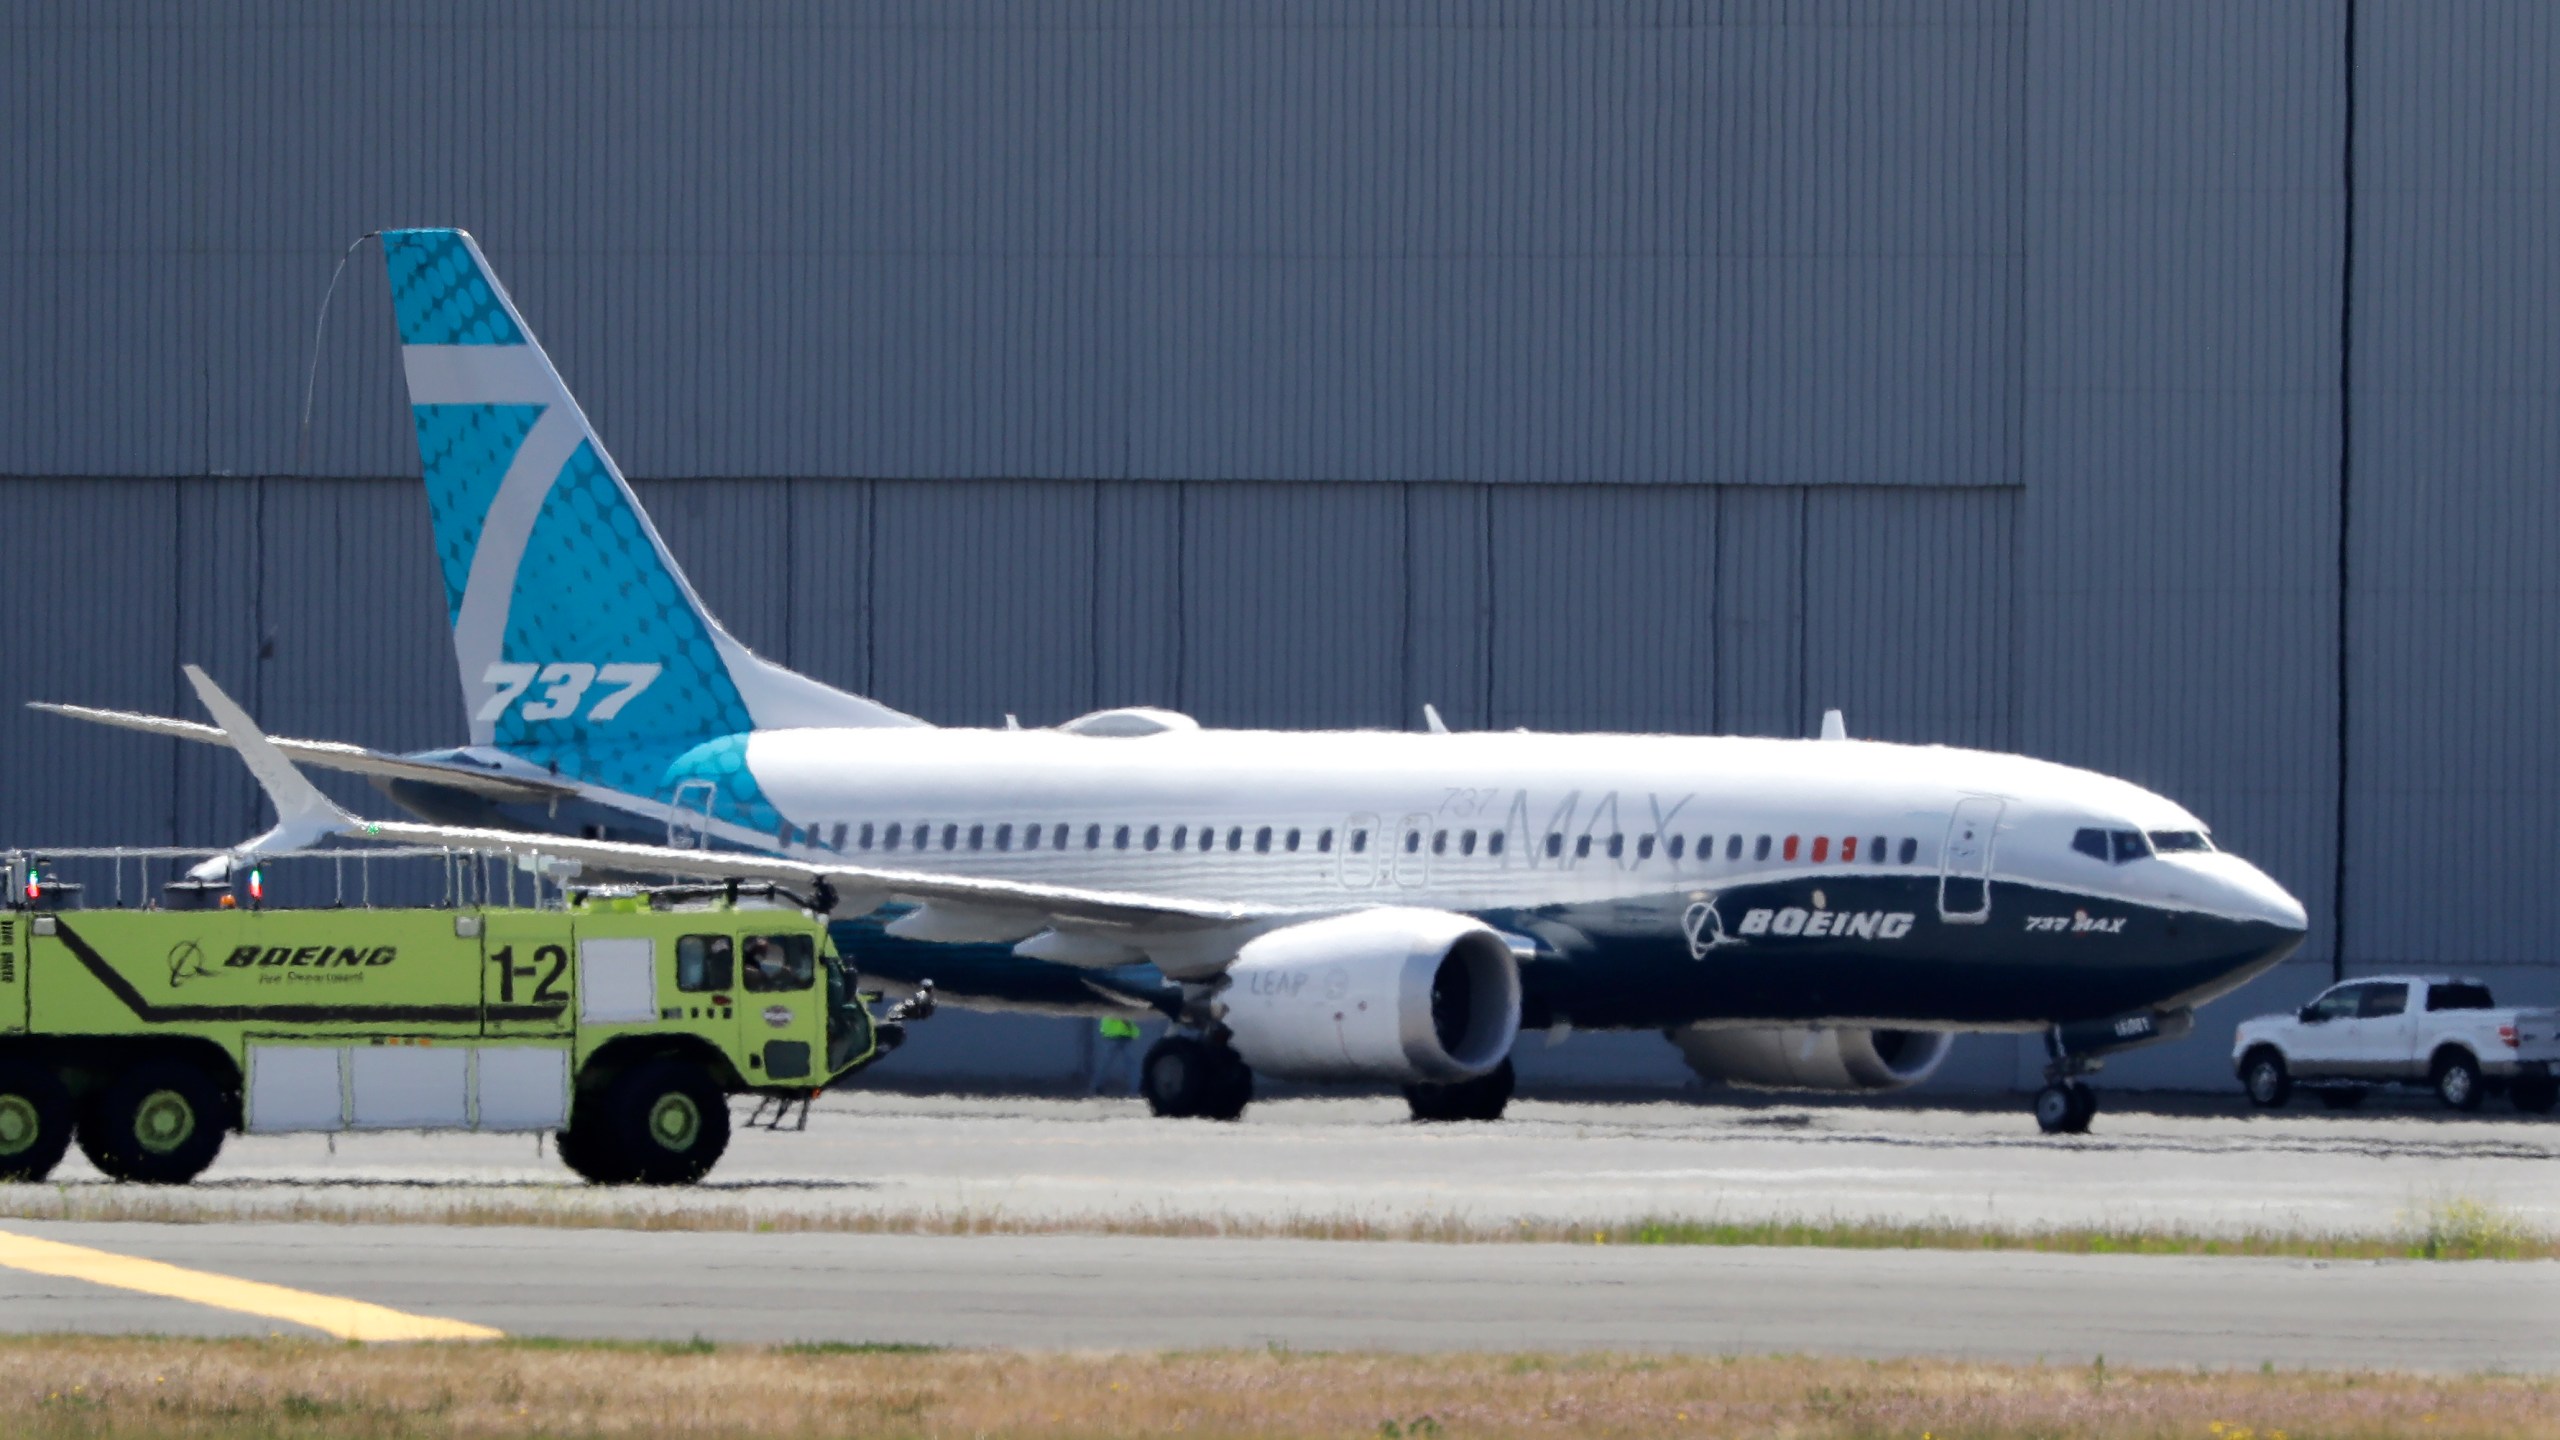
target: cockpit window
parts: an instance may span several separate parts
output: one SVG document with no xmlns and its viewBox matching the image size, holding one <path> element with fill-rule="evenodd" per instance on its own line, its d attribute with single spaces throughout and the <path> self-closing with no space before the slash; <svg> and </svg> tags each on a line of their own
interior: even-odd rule
<svg viewBox="0 0 2560 1440">
<path fill-rule="evenodd" d="M 2148 832 L 2154 851 L 2161 854 L 2189 852 L 2210 852 L 2213 847 L 2207 835 L 2201 831 L 2168 830 Z"/>
<path fill-rule="evenodd" d="M 2140 830 L 2085 827 L 2075 833 L 2072 844 L 2075 851 L 2112 864 L 2121 864 L 2150 856 L 2153 850 Z"/>
</svg>

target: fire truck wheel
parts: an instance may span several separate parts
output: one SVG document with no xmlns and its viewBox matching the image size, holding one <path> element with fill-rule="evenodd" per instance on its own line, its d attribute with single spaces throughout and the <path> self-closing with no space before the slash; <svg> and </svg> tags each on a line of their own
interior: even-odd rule
<svg viewBox="0 0 2560 1440">
<path fill-rule="evenodd" d="M 33 1182 L 45 1179 L 66 1153 L 73 1132 L 72 1103 L 66 1087 L 49 1069 L 25 1061 L 0 1061 L 0 1182 Z"/>
<path fill-rule="evenodd" d="M 592 1106 L 582 1104 L 572 1113 L 572 1128 L 556 1132 L 556 1143 L 558 1156 L 576 1174 L 590 1183 L 607 1185 L 631 1183 L 636 1176 L 613 1142 L 610 1128 Z"/>
<path fill-rule="evenodd" d="M 616 1145 L 634 1180 L 651 1185 L 690 1184 L 707 1174 L 723 1153 L 731 1135 L 726 1097 L 698 1065 L 681 1060 L 663 1059 L 642 1064 L 614 1081 L 607 1095 L 606 1112 Z"/>
<path fill-rule="evenodd" d="M 93 1094 L 78 1127 L 78 1144 L 91 1162 L 114 1180 L 156 1184 L 183 1184 L 210 1166 L 222 1146 L 227 1116 L 220 1092 L 196 1067 L 179 1060 L 144 1061 Z"/>
</svg>

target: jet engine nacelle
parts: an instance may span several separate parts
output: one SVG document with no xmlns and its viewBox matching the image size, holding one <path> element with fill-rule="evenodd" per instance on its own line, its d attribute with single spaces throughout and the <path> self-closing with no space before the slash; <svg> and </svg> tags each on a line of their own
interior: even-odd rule
<svg viewBox="0 0 2560 1440">
<path fill-rule="evenodd" d="M 1669 1032 L 1690 1067 L 1703 1078 L 1750 1088 L 1846 1092 L 1874 1092 L 1902 1089 L 1926 1079 L 1938 1068 L 1951 1047 L 1952 1036 L 1944 1031 L 1792 1026 L 1725 1028 L 1693 1026 Z"/>
<path fill-rule="evenodd" d="M 1516 960 L 1508 943 L 1480 922 L 1449 912 L 1406 908 L 1378 908 L 1289 926 L 1253 939 L 1242 948 L 1213 1007 L 1239 1056 L 1256 1072 L 1280 1078 L 1316 1081 L 1373 1080 L 1403 1084 L 1463 1082 L 1491 1071 L 1509 1055 L 1520 1022 L 1521 990 Z"/>
</svg>

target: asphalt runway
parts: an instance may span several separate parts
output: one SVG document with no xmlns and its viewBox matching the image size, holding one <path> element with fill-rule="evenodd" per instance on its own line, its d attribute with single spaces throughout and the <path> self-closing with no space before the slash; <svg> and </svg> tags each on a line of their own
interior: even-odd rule
<svg viewBox="0 0 2560 1440">
<path fill-rule="evenodd" d="M 1923 1252 L 1147 1239 L 1077 1236 L 950 1237 L 575 1231 L 482 1227 L 6 1223 L 0 1231 L 348 1299 L 507 1334 L 631 1339 L 906 1343 L 1086 1350 L 1228 1348 L 1551 1351 L 1587 1350 L 1950 1356 L 2025 1362 L 2173 1366 L 2560 1372 L 2560 1264 L 2387 1264 Z M 15 1331 L 310 1334 L 312 1326 L 9 1268 L 0 1249 L 0 1325 Z"/>
<path fill-rule="evenodd" d="M 528 1138 L 401 1134 L 233 1138 L 211 1173 L 185 1190 L 116 1193 L 74 1154 L 46 1187 L 0 1187 L 0 1218 L 88 1198 L 146 1197 L 163 1217 L 262 1218 L 321 1208 L 430 1210 L 481 1203 L 899 1216 L 995 1215 L 1031 1223 L 1127 1217 L 1250 1224 L 1354 1218 L 1391 1225 L 1452 1220 L 1493 1227 L 1525 1220 L 1604 1224 L 1651 1218 L 1880 1221 L 2016 1226 L 2159 1225 L 2206 1232 L 2392 1233 L 2446 1200 L 2480 1201 L 2544 1230 L 2560 1230 L 2560 1123 L 2491 1111 L 2450 1120 L 2425 1107 L 2359 1112 L 2102 1113 L 2088 1137 L 2042 1137 L 2024 1112 L 1850 1106 L 1520 1103 L 1498 1124 L 1414 1126 L 1395 1099 L 1297 1099 L 1255 1105 L 1241 1124 L 1153 1120 L 1136 1100 L 938 1099 L 872 1092 L 827 1097 L 802 1133 L 741 1132 L 707 1185 L 685 1191 L 589 1190 Z"/>
</svg>

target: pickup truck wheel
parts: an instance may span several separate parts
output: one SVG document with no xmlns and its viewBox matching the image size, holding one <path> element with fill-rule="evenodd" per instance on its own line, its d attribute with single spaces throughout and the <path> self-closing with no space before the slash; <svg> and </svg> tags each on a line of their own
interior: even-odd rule
<svg viewBox="0 0 2560 1440">
<path fill-rule="evenodd" d="M 153 1184 L 185 1184 L 208 1168 L 222 1148 L 227 1113 L 220 1091 L 194 1066 L 178 1060 L 147 1061 L 109 1082 L 93 1096 L 79 1124 L 77 1138 L 84 1155 L 111 1179 Z"/>
<path fill-rule="evenodd" d="M 2477 1062 L 2470 1055 L 2457 1051 L 2447 1051 L 2437 1059 L 2433 1072 L 2434 1085 L 2439 1098 L 2447 1108 L 2458 1111 L 2470 1111 L 2479 1108 L 2482 1096 L 2481 1078 Z"/>
<path fill-rule="evenodd" d="M 2356 1109 L 2364 1103 L 2368 1092 L 2360 1087 L 2324 1088 L 2316 1092 L 2320 1103 L 2327 1109 L 2340 1111 Z"/>
<path fill-rule="evenodd" d="M 52 1070 L 24 1061 L 0 1061 L 0 1182 L 33 1182 L 45 1180 L 66 1153 L 73 1133 L 73 1108 L 69 1092 Z"/>
<path fill-rule="evenodd" d="M 2286 1064 L 2280 1053 L 2270 1048 L 2261 1048 L 2250 1053 L 2244 1061 L 2242 1075 L 2245 1089 L 2252 1104 L 2260 1108 L 2279 1108 L 2286 1104 L 2291 1095 L 2292 1083 Z"/>
<path fill-rule="evenodd" d="M 615 1080 L 607 1093 L 607 1135 L 635 1181 L 652 1185 L 691 1184 L 707 1174 L 725 1150 L 731 1132 L 726 1097 L 698 1065 L 672 1058 L 644 1063 Z"/>
</svg>

